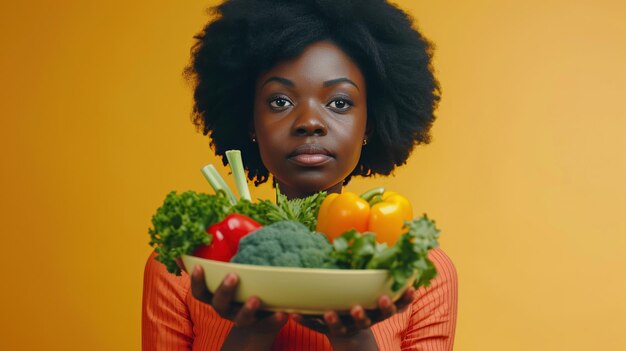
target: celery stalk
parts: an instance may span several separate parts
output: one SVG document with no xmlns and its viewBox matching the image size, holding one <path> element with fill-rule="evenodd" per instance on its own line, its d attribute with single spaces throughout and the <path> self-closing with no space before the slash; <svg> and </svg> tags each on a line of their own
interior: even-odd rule
<svg viewBox="0 0 626 351">
<path fill-rule="evenodd" d="M 227 159 L 235 180 L 236 186 L 239 193 L 240 197 L 249 201 L 252 201 L 248 185 L 246 178 L 241 156 L 241 152 L 238 150 L 227 150 L 226 153 Z"/>
<path fill-rule="evenodd" d="M 225 193 L 228 199 L 233 206 L 238 202 L 234 194 L 228 186 L 224 179 L 220 175 L 212 164 L 209 164 L 201 169 L 202 173 L 216 193 L 222 192 Z"/>
</svg>

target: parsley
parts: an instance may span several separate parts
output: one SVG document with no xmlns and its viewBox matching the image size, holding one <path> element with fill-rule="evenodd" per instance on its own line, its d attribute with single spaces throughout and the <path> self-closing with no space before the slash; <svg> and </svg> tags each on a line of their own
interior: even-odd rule
<svg viewBox="0 0 626 351">
<path fill-rule="evenodd" d="M 433 264 L 428 258 L 428 251 L 438 246 L 439 231 L 435 226 L 434 222 L 425 215 L 421 218 L 405 222 L 409 232 L 402 235 L 394 245 L 389 247 L 385 244 L 377 244 L 375 240 L 375 234 L 366 232 L 361 234 L 354 230 L 349 231 L 336 238 L 333 243 L 333 250 L 331 254 L 339 268 L 350 269 L 385 269 L 389 270 L 393 280 L 392 290 L 396 291 L 404 286 L 407 281 L 414 273 L 418 274 L 413 287 L 428 286 L 436 274 L 436 269 Z"/>
<path fill-rule="evenodd" d="M 154 247 L 157 254 L 156 259 L 164 264 L 169 272 L 180 275 L 180 269 L 176 264 L 175 260 L 182 255 L 190 253 L 201 244 L 210 244 L 211 238 L 206 232 L 208 226 L 221 221 L 230 212 L 231 206 L 229 200 L 223 195 L 211 195 L 189 191 L 178 194 L 172 190 L 166 197 L 163 204 L 152 217 L 153 228 L 149 228 L 150 239 L 150 245 Z"/>
<path fill-rule="evenodd" d="M 163 204 L 152 217 L 152 228 L 149 228 L 150 244 L 157 254 L 156 259 L 164 264 L 171 273 L 180 274 L 180 269 L 176 263 L 176 258 L 192 253 L 198 246 L 211 244 L 211 235 L 207 235 L 207 228 L 213 224 L 221 222 L 229 213 L 238 213 L 249 217 L 261 224 L 266 225 L 284 220 L 290 220 L 300 222 L 311 230 L 315 229 L 319 208 L 327 193 L 318 193 L 306 198 L 289 200 L 282 194 L 278 193 L 276 204 L 264 199 L 258 203 L 253 203 L 245 199 L 241 199 L 232 206 L 230 196 L 219 190 L 216 195 L 210 195 L 188 191 L 180 194 L 171 191 L 166 197 Z"/>
<path fill-rule="evenodd" d="M 285 220 L 292 220 L 304 224 L 310 231 L 315 231 L 317 223 L 317 216 L 321 205 L 327 194 L 326 192 L 319 192 L 305 198 L 287 199 L 287 197 L 281 193 L 277 186 L 277 199 L 275 204 L 268 200 L 262 200 L 259 205 L 264 213 L 266 223 L 273 223 Z"/>
</svg>

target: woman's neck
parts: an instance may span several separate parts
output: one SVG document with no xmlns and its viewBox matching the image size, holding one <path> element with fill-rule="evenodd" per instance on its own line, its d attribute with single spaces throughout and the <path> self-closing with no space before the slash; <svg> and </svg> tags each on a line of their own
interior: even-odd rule
<svg viewBox="0 0 626 351">
<path fill-rule="evenodd" d="M 314 194 L 319 191 L 302 191 L 302 189 L 295 189 L 288 186 L 276 180 L 274 185 L 278 187 L 281 193 L 289 199 L 300 198 L 308 197 Z M 329 188 L 325 189 L 319 190 L 320 191 L 326 191 L 328 194 L 333 193 L 342 193 L 343 182 L 340 182 Z"/>
</svg>

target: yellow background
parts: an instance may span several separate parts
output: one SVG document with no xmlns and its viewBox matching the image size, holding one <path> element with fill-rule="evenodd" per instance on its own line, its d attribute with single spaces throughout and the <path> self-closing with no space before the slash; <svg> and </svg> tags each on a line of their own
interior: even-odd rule
<svg viewBox="0 0 626 351">
<path fill-rule="evenodd" d="M 407 165 L 396 172 L 395 178 L 355 181 L 350 187 L 357 192 L 381 183 L 409 194 L 416 210 L 435 218 L 443 232 L 441 244 L 457 265 L 460 287 L 456 350 L 626 350 L 626 302 L 626 186 L 626 3 L 622 1 L 404 1 L 397 2 L 415 15 L 423 32 L 437 44 L 435 65 L 444 91 L 433 133 L 433 144 L 416 149 Z M 150 251 L 147 232 L 152 214 L 170 189 L 210 191 L 198 168 L 214 161 L 205 139 L 190 124 L 191 92 L 181 76 L 194 35 L 207 19 L 204 1 L 42 1 L 3 1 L 0 10 L 1 191 L 1 229 L 0 350 L 138 350 L 140 346 L 140 315 L 143 265 Z M 258 197 L 271 196 L 267 187 L 253 192 Z"/>
</svg>

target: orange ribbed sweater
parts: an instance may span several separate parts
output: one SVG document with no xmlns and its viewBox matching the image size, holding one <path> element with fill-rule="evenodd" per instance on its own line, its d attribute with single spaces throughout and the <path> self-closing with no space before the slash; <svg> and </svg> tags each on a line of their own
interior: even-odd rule
<svg viewBox="0 0 626 351">
<path fill-rule="evenodd" d="M 226 338 L 233 323 L 219 317 L 212 307 L 193 298 L 190 289 L 190 277 L 184 273 L 179 277 L 168 273 L 164 265 L 154 259 L 154 252 L 149 258 L 145 267 L 142 316 L 142 351 L 219 350 Z M 457 309 L 457 281 L 456 270 L 447 255 L 441 249 L 433 249 L 429 256 L 437 268 L 438 274 L 427 289 L 423 287 L 416 291 L 416 299 L 405 311 L 371 327 L 379 349 L 384 351 L 401 350 L 447 351 L 453 348 Z M 289 319 L 275 339 L 272 350 L 324 351 L 332 349 L 326 336 L 306 328 Z"/>
</svg>

